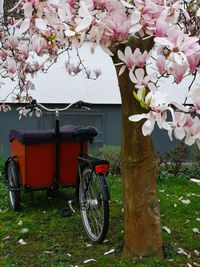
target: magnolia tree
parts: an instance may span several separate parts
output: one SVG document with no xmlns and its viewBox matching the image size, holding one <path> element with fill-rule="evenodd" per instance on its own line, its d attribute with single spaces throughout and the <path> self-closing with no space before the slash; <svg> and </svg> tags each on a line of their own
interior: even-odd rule
<svg viewBox="0 0 200 267">
<path fill-rule="evenodd" d="M 30 78 L 41 72 L 46 72 L 62 53 L 66 52 L 66 71 L 71 75 L 76 75 L 82 72 L 89 78 L 96 79 L 101 72 L 89 70 L 77 53 L 79 60 L 78 64 L 73 64 L 70 54 L 73 49 L 79 49 L 85 41 L 91 42 L 91 52 L 95 54 L 95 49 L 98 45 L 111 57 L 115 66 L 118 79 L 122 102 L 122 131 L 121 156 L 124 199 L 124 255 L 148 256 L 153 255 L 159 257 L 163 257 L 160 224 L 159 206 L 156 195 L 156 168 L 150 135 L 156 123 L 160 129 L 167 131 L 170 139 L 175 138 L 182 140 L 189 145 L 196 143 L 199 147 L 200 135 L 200 121 L 198 115 L 200 111 L 200 83 L 197 79 L 200 65 L 200 47 L 199 42 L 200 28 L 200 17 L 199 0 L 176 1 L 170 0 L 126 0 L 20 0 L 19 2 L 15 1 L 15 6 L 5 12 L 2 16 L 0 27 L 0 72 L 1 82 L 6 77 L 19 82 L 12 92 L 16 101 L 31 101 L 31 90 L 35 88 Z M 186 93 L 184 103 L 170 102 L 159 88 L 159 79 L 173 78 L 173 82 L 178 84 L 189 75 L 193 77 Z M 1 109 L 7 110 L 6 101 L 2 101 Z M 190 105 L 186 103 L 190 98 Z M 26 112 L 23 108 L 20 113 Z M 151 61 L 152 67 L 148 67 Z"/>
</svg>

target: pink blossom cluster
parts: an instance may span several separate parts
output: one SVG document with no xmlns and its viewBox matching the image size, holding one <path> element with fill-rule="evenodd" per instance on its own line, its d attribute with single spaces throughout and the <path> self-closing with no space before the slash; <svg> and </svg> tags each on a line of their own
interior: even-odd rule
<svg viewBox="0 0 200 267">
<path fill-rule="evenodd" d="M 146 120 L 142 128 L 144 135 L 150 134 L 156 122 L 159 127 L 168 131 L 170 137 L 174 136 L 179 139 L 185 138 L 187 144 L 198 142 L 200 138 L 198 133 L 200 124 L 199 118 L 200 108 L 200 95 L 199 84 L 195 82 L 198 77 L 200 67 L 199 22 L 200 12 L 197 0 L 116 0 L 20 0 L 10 12 L 10 16 L 5 23 L 2 17 L 0 24 L 0 78 L 9 77 L 14 80 L 19 79 L 19 92 L 15 98 L 28 100 L 30 89 L 34 89 L 34 85 L 30 81 L 30 76 L 34 76 L 39 71 L 47 71 L 61 53 L 66 52 L 69 57 L 65 64 L 66 70 L 70 75 L 76 75 L 83 71 L 87 78 L 97 79 L 102 73 L 98 70 L 93 72 L 86 67 L 80 57 L 77 65 L 70 61 L 71 50 L 80 48 L 87 39 L 91 44 L 91 52 L 95 52 L 95 48 L 99 46 L 111 57 L 114 53 L 118 56 L 120 69 L 118 75 L 123 75 L 124 71 L 128 69 L 130 80 L 135 86 L 134 96 L 140 103 L 147 113 L 130 116 L 130 121 Z M 193 75 L 194 79 L 188 89 L 185 104 L 188 97 L 193 102 L 193 107 L 168 102 L 159 90 L 158 83 L 159 78 L 174 77 L 174 82 L 179 83 L 189 75 Z M 146 67 L 150 58 L 155 59 L 155 74 L 147 74 Z M 141 44 L 150 38 L 154 44 L 151 51 L 144 51 Z M 138 47 L 132 48 L 130 40 L 138 40 Z M 17 12 L 17 17 L 11 17 L 13 11 Z"/>
</svg>

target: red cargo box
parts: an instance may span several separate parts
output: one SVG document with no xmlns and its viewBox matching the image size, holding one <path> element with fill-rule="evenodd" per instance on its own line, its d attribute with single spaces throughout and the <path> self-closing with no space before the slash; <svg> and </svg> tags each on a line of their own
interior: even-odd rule
<svg viewBox="0 0 200 267">
<path fill-rule="evenodd" d="M 35 131 L 21 131 L 11 130 L 10 135 L 11 148 L 12 156 L 15 157 L 19 164 L 20 172 L 20 184 L 23 186 L 27 186 L 32 189 L 36 189 L 49 188 L 53 185 L 53 180 L 55 168 L 55 149 L 54 134 L 53 130 Z M 64 128 L 61 133 L 60 150 L 60 176 L 59 185 L 62 186 L 74 185 L 77 183 L 78 167 L 78 162 L 77 158 L 80 154 L 80 144 L 74 136 L 73 133 L 73 129 L 76 127 L 71 125 Z M 86 153 L 88 148 L 88 144 L 87 140 L 84 144 L 84 153 Z"/>
</svg>

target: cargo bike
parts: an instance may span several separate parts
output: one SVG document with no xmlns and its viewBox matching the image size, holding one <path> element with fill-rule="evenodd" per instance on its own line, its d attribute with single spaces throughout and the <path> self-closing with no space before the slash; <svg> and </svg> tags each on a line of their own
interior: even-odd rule
<svg viewBox="0 0 200 267">
<path fill-rule="evenodd" d="M 91 104 L 80 101 L 68 105 L 64 108 L 58 109 L 51 109 L 33 100 L 26 108 L 32 110 L 37 108 L 55 114 L 55 128 L 42 130 L 16 130 L 12 129 L 9 134 L 9 138 L 11 146 L 11 157 L 6 160 L 5 167 L 5 176 L 8 186 L 8 192 L 11 209 L 14 211 L 20 210 L 21 204 L 20 195 L 21 191 L 30 192 L 31 195 L 34 190 L 45 190 L 66 200 L 66 195 L 62 192 L 62 188 L 72 186 L 76 188 L 81 215 L 83 225 L 87 235 L 94 243 L 99 243 L 103 241 L 107 234 L 109 223 L 109 191 L 106 179 L 109 167 L 108 161 L 89 156 L 88 151 L 88 146 L 92 143 L 94 138 L 97 134 L 97 130 L 92 126 L 85 127 L 70 125 L 60 127 L 60 112 L 67 110 L 72 107 L 76 107 L 80 108 L 87 107 Z"/>
</svg>

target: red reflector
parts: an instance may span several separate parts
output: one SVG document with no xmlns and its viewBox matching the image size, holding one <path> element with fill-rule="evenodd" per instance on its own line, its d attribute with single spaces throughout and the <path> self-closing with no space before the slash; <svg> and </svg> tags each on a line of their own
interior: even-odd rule
<svg viewBox="0 0 200 267">
<path fill-rule="evenodd" d="M 109 166 L 104 164 L 102 165 L 96 165 L 95 168 L 95 172 L 99 173 L 103 173 L 108 171 L 109 167 Z"/>
</svg>

